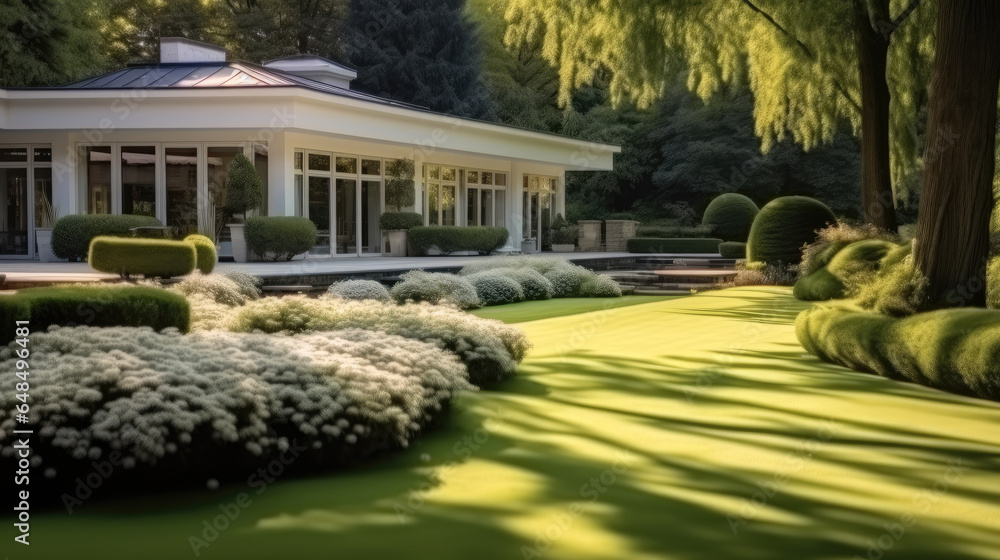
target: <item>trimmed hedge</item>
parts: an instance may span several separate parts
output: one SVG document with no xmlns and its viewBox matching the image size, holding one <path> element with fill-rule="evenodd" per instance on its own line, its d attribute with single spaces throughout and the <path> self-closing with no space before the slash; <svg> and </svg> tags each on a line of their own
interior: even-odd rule
<svg viewBox="0 0 1000 560">
<path fill-rule="evenodd" d="M 131 236 L 131 229 L 137 227 L 163 226 L 156 217 L 133 215 L 92 214 L 94 215 L 70 215 L 62 217 L 54 224 L 52 234 L 52 251 L 58 258 L 72 261 L 83 260 L 87 258 L 92 239 L 99 236 L 117 236 L 124 237 Z"/>
<path fill-rule="evenodd" d="M 299 217 L 275 216 L 277 217 L 251 217 L 246 220 L 244 232 L 248 250 L 262 259 L 275 261 L 282 260 L 290 261 L 293 257 L 305 253 L 316 245 L 317 231 L 315 224 L 307 218 Z"/>
<path fill-rule="evenodd" d="M 475 251 L 482 255 L 487 255 L 504 246 L 509 238 L 509 233 L 507 229 L 502 227 L 480 226 L 466 227 L 444 226 L 421 226 L 408 229 L 408 239 L 411 245 L 418 254 L 425 255 L 431 247 L 435 246 L 444 254 L 462 251 Z"/>
<path fill-rule="evenodd" d="M 729 241 L 721 243 L 718 248 L 718 251 L 722 258 L 733 259 L 746 259 L 746 243 Z"/>
<path fill-rule="evenodd" d="M 637 238 L 627 240 L 627 250 L 631 253 L 700 253 L 717 254 L 723 240 L 715 238 L 694 238 L 690 239 L 678 238 Z"/>
<path fill-rule="evenodd" d="M 1000 401 L 1000 362 L 996 358 L 1000 353 L 1000 312 L 974 308 L 950 309 L 918 314 L 900 319 L 861 310 L 853 305 L 828 304 L 815 306 L 801 313 L 796 322 L 796 332 L 799 340 L 806 350 L 825 360 L 859 371 L 873 373 L 893 379 L 906 380 L 948 391 Z"/>
<path fill-rule="evenodd" d="M 409 212 L 386 212 L 381 215 L 379 220 L 380 228 L 384 231 L 406 230 L 423 225 L 423 218 L 421 214 Z"/>
<path fill-rule="evenodd" d="M 197 267 L 199 271 L 205 274 L 209 274 L 213 271 L 218 260 L 217 254 L 214 242 L 209 238 L 204 235 L 193 234 L 186 237 L 183 241 L 194 245 L 197 256 Z"/>
<path fill-rule="evenodd" d="M 142 275 L 148 278 L 169 278 L 189 274 L 195 269 L 197 262 L 197 252 L 193 245 L 187 242 L 153 239 L 105 237 L 97 237 L 92 240 L 88 261 L 93 269 L 103 272 L 120 274 L 124 279 L 136 275 Z"/>
<path fill-rule="evenodd" d="M 678 225 L 668 226 L 660 226 L 656 225 L 644 226 L 640 225 L 637 228 L 635 237 L 646 238 L 682 238 L 686 239 L 695 238 L 706 238 L 712 236 L 713 232 L 711 227 L 700 225 L 691 227 Z"/>
<path fill-rule="evenodd" d="M 702 225 L 711 228 L 709 234 L 722 238 L 726 241 L 743 242 L 747 241 L 751 227 L 760 210 L 751 198 L 735 193 L 725 193 L 715 198 L 707 207 L 702 220 Z"/>
<path fill-rule="evenodd" d="M 15 338 L 15 321 L 30 320 L 31 332 L 40 332 L 52 325 L 68 326 L 85 325 L 102 327 L 117 326 L 147 326 L 157 330 L 173 327 L 184 333 L 190 329 L 190 306 L 183 295 L 152 287 L 95 285 L 91 286 L 68 286 L 33 288 L 19 290 L 12 295 L 0 295 L 0 344 L 6 344 Z"/>
<path fill-rule="evenodd" d="M 812 198 L 800 196 L 790 196 L 776 199 L 765 206 L 754 221 L 748 238 L 747 259 L 751 261 L 774 263 L 797 264 L 801 262 L 803 246 L 814 242 L 817 238 L 817 231 L 837 222 L 835 215 L 825 204 Z"/>
</svg>

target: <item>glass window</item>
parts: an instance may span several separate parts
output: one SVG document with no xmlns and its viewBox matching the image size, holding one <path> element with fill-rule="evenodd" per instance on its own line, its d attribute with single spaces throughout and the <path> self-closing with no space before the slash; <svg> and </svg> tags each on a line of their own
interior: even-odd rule
<svg viewBox="0 0 1000 560">
<path fill-rule="evenodd" d="M 441 202 L 441 226 L 456 226 L 456 201 L 455 197 L 456 187 L 453 185 L 442 185 Z"/>
<path fill-rule="evenodd" d="M 379 223 L 379 218 L 381 211 L 381 200 L 382 182 L 378 180 L 362 180 L 361 185 L 361 193 L 360 197 L 361 207 L 360 221 L 362 240 L 361 253 L 377 254 L 382 252 L 382 235 Z"/>
<path fill-rule="evenodd" d="M 496 173 L 494 176 L 494 184 L 497 186 L 506 186 L 507 182 L 507 178 L 506 174 L 500 173 Z"/>
<path fill-rule="evenodd" d="M 327 172 L 331 170 L 331 157 L 327 155 L 309 154 L 308 161 L 308 166 L 310 171 L 325 171 Z"/>
<path fill-rule="evenodd" d="M 478 209 L 479 207 L 479 190 L 471 188 L 467 190 L 467 226 L 474 226 L 481 225 L 480 222 Z"/>
<path fill-rule="evenodd" d="M 485 172 L 482 175 L 482 184 L 485 185 L 493 185 L 493 173 Z"/>
<path fill-rule="evenodd" d="M 480 175 L 478 171 L 467 171 L 467 183 L 472 184 L 478 184 Z"/>
<path fill-rule="evenodd" d="M 208 191 L 211 203 L 215 206 L 215 228 L 218 233 L 218 242 L 230 241 L 230 233 L 229 228 L 225 228 L 226 215 L 224 209 L 226 203 L 225 188 L 230 167 L 236 156 L 243 153 L 243 147 L 208 147 L 206 160 L 208 172 Z"/>
<path fill-rule="evenodd" d="M 493 191 L 489 189 L 485 189 L 481 191 L 481 199 L 479 211 L 479 225 L 485 226 L 489 226 L 493 225 L 492 200 Z"/>
<path fill-rule="evenodd" d="M 442 168 L 441 177 L 443 181 L 456 181 L 457 175 L 457 170 L 454 168 Z"/>
<path fill-rule="evenodd" d="M 361 173 L 364 175 L 381 175 L 381 160 L 374 160 L 366 159 L 362 160 Z"/>
<path fill-rule="evenodd" d="M 497 190 L 494 193 L 495 200 L 494 209 L 494 221 L 492 225 L 498 227 L 505 227 L 505 191 Z"/>
<path fill-rule="evenodd" d="M 166 225 L 176 229 L 179 234 L 193 233 L 198 231 L 198 198 L 197 194 L 198 186 L 198 171 L 197 167 L 198 159 L 197 148 L 191 147 L 168 147 L 164 149 L 166 167 L 165 172 L 166 180 L 165 184 L 166 196 Z M 209 232 L 204 233 L 214 233 L 214 224 Z"/>
<path fill-rule="evenodd" d="M 3 210 L 0 214 L 0 255 L 28 255 L 29 251 L 28 238 L 28 221 L 29 217 L 28 196 L 28 167 L 11 168 L 0 168 L 0 206 Z"/>
<path fill-rule="evenodd" d="M 323 254 L 330 254 L 331 249 L 330 242 L 330 216 L 331 208 L 330 199 L 331 179 L 327 177 L 314 177 L 308 177 L 308 210 L 309 218 L 316 226 L 318 232 L 316 248 L 309 252 Z"/>
<path fill-rule="evenodd" d="M 440 179 L 440 167 L 433 166 L 428 168 L 428 177 L 431 179 Z"/>
<path fill-rule="evenodd" d="M 343 157 L 336 157 L 336 173 L 353 174 L 357 174 L 358 162 L 357 158 Z"/>
<path fill-rule="evenodd" d="M 434 226 L 439 225 L 439 215 L 440 205 L 439 201 L 440 189 L 440 184 L 432 183 L 428 185 L 428 203 L 427 207 L 428 221 L 429 225 Z"/>
<path fill-rule="evenodd" d="M 52 161 L 52 152 L 51 148 L 34 148 L 34 155 L 33 155 L 35 163 L 43 163 Z"/>
<path fill-rule="evenodd" d="M 0 163 L 27 163 L 27 149 L 22 147 L 16 148 L 0 148 Z"/>
<path fill-rule="evenodd" d="M 254 165 L 262 181 L 262 188 L 263 192 L 262 203 L 259 214 L 264 216 L 268 215 L 268 192 L 269 170 L 269 157 L 268 146 L 263 144 L 254 144 Z"/>
<path fill-rule="evenodd" d="M 87 183 L 87 211 L 91 214 L 111 214 L 111 146 L 97 146 L 84 148 L 84 160 L 86 168 L 85 174 Z"/>
<path fill-rule="evenodd" d="M 34 172 L 35 202 L 35 223 L 36 227 L 49 228 L 53 227 L 52 220 L 54 216 L 54 208 L 52 205 L 52 168 L 35 168 Z"/>
<path fill-rule="evenodd" d="M 303 175 L 295 175 L 294 178 L 295 200 L 294 205 L 294 215 L 298 217 L 302 217 L 303 189 Z"/>
<path fill-rule="evenodd" d="M 303 156 L 302 152 L 294 152 L 294 169 L 301 171 L 303 168 Z"/>
<path fill-rule="evenodd" d="M 121 195 L 121 213 L 148 216 L 156 216 L 155 186 L 156 176 L 156 148 L 152 146 L 121 146 L 121 165 L 120 169 L 122 186 Z"/>
</svg>

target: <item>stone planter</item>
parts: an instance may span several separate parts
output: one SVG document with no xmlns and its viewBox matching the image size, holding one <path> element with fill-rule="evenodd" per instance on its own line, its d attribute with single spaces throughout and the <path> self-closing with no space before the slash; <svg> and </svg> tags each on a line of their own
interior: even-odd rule
<svg viewBox="0 0 1000 560">
<path fill-rule="evenodd" d="M 575 251 L 575 244 L 552 244 L 552 252 L 557 253 L 571 253 Z"/>
<path fill-rule="evenodd" d="M 403 257 L 407 256 L 407 230 L 392 230 L 387 232 L 390 251 L 388 256 L 397 257 Z"/>
<path fill-rule="evenodd" d="M 537 252 L 535 239 L 526 239 L 521 241 L 521 252 L 525 254 L 532 254 Z"/>
<path fill-rule="evenodd" d="M 244 224 L 226 224 L 230 228 L 231 236 L 232 255 L 236 263 L 245 263 L 249 261 L 249 256 L 244 233 Z"/>
<path fill-rule="evenodd" d="M 46 263 L 59 261 L 52 251 L 52 246 L 51 242 L 52 238 L 52 228 L 36 228 L 35 233 L 35 238 L 38 249 L 38 255 L 40 262 Z"/>
</svg>

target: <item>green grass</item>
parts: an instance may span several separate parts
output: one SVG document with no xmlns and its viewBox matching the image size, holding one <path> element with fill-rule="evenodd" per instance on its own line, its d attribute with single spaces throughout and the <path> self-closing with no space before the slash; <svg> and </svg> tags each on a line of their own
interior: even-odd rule
<svg viewBox="0 0 1000 560">
<path fill-rule="evenodd" d="M 241 491 L 249 491 L 252 504 L 198 557 L 207 559 L 348 558 L 522 559 L 540 536 L 551 535 L 542 559 L 835 559 L 866 558 L 869 541 L 890 544 L 886 559 L 995 558 L 1000 546 L 996 505 L 1000 500 L 1000 405 L 829 366 L 806 354 L 795 338 L 793 320 L 806 306 L 781 288 L 742 288 L 659 302 L 536 321 L 522 325 L 535 344 L 518 377 L 495 390 L 470 393 L 457 400 L 450 422 L 403 453 L 350 472 L 277 482 L 260 493 L 244 484 L 195 494 L 137 496 L 125 501 L 86 505 L 73 514 L 32 512 L 32 546 L 16 558 L 178 559 L 192 557 L 188 540 Z M 897 539 L 882 535 L 905 514 L 917 521 Z M 956 460 L 965 471 L 948 473 L 948 464 Z"/>
<path fill-rule="evenodd" d="M 606 310 L 642 304 L 666 301 L 686 296 L 624 296 L 619 298 L 560 298 L 541 301 L 530 301 L 506 305 L 482 308 L 470 311 L 470 313 L 483 318 L 498 319 L 506 323 L 519 323 L 602 310 Z"/>
</svg>

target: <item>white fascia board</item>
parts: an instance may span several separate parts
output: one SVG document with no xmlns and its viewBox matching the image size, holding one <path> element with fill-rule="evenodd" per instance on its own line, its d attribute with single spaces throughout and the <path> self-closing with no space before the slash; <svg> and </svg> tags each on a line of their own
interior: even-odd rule
<svg viewBox="0 0 1000 560">
<path fill-rule="evenodd" d="M 554 164 L 569 170 L 611 170 L 614 155 L 622 150 L 616 145 L 595 143 L 392 105 L 386 105 L 294 87 L 137 90 L 8 90 L 9 103 L 6 128 L 21 130 L 76 130 L 88 133 L 130 129 L 217 129 L 300 130 L 393 143 L 431 154 L 438 150 L 493 156 Z"/>
</svg>

